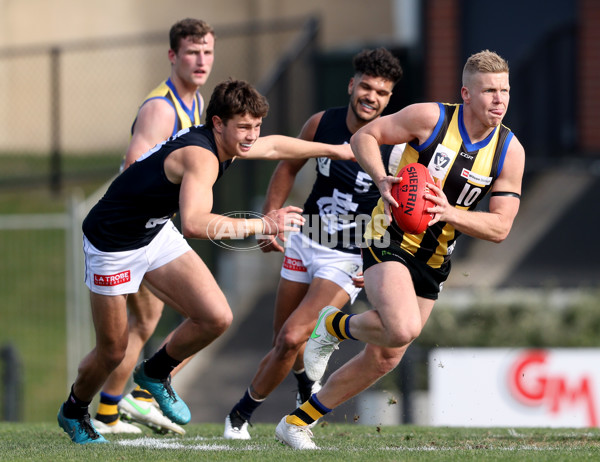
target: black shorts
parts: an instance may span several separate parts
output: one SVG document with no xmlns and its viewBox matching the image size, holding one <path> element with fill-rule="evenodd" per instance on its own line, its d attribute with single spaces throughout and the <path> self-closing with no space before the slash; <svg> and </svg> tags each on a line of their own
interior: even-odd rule
<svg viewBox="0 0 600 462">
<path fill-rule="evenodd" d="M 451 267 L 450 261 L 448 261 L 439 268 L 433 268 L 429 266 L 424 262 L 417 259 L 410 253 L 404 250 L 396 242 L 391 242 L 386 246 L 371 245 L 362 249 L 363 265 L 363 273 L 372 266 L 379 263 L 389 261 L 398 262 L 406 266 L 410 273 L 414 286 L 416 294 L 421 297 L 434 300 L 437 300 L 443 284 L 448 277 Z"/>
</svg>

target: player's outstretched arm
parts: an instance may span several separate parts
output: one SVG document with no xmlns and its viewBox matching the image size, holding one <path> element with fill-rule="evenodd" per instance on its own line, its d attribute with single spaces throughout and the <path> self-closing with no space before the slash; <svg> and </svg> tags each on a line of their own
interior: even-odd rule
<svg viewBox="0 0 600 462">
<path fill-rule="evenodd" d="M 256 218 L 250 219 L 229 217 L 212 213 L 213 199 L 212 189 L 218 175 L 219 167 L 219 162 L 212 152 L 197 146 L 189 146 L 173 152 L 165 162 L 165 172 L 170 181 L 176 184 L 180 184 L 179 208 L 182 232 L 186 238 L 223 240 L 244 238 L 251 235 L 278 235 L 284 240 L 283 233 L 289 231 L 295 231 L 305 222 L 301 214 L 302 209 L 290 206 L 269 212 L 264 218 Z"/>
<path fill-rule="evenodd" d="M 307 141 L 296 138 L 279 135 L 268 135 L 270 136 L 261 137 L 255 142 L 252 148 L 244 157 L 247 158 L 255 158 L 275 160 L 294 159 L 304 159 L 318 157 L 326 157 L 336 160 L 354 160 L 354 156 L 349 145 L 346 144 L 336 145 Z"/>
<path fill-rule="evenodd" d="M 278 163 L 271 177 L 263 207 L 263 213 L 266 214 L 273 210 L 281 208 L 284 204 L 292 190 L 296 177 L 298 173 L 306 163 L 308 159 L 294 159 L 292 160 L 283 160 Z M 300 133 L 299 138 L 308 141 L 313 141 L 318 126 L 324 112 L 323 110 L 307 119 Z M 275 235 L 267 238 L 259 240 L 261 250 L 266 253 L 274 251 L 283 252 L 284 248 L 278 241 Z"/>
</svg>

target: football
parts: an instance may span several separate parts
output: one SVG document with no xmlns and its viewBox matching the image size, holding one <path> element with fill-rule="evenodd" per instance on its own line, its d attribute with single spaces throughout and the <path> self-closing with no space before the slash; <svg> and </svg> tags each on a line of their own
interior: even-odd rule
<svg viewBox="0 0 600 462">
<path fill-rule="evenodd" d="M 405 232 L 411 234 L 420 234 L 425 231 L 429 222 L 433 217 L 432 213 L 427 212 L 427 209 L 435 205 L 433 202 L 424 198 L 426 192 L 435 194 L 427 189 L 426 182 L 434 183 L 433 179 L 426 166 L 418 163 L 410 163 L 405 166 L 398 172 L 397 177 L 402 177 L 402 181 L 398 183 L 393 184 L 391 192 L 392 196 L 398 203 L 399 207 L 392 207 L 392 215 L 397 225 Z"/>
</svg>

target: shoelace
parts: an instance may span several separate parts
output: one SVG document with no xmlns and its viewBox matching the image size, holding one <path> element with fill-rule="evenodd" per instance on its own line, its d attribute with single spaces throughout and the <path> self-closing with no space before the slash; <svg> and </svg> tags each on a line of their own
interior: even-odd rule
<svg viewBox="0 0 600 462">
<path fill-rule="evenodd" d="M 171 385 L 171 377 L 170 375 L 165 379 L 161 380 L 161 382 L 170 398 L 171 398 L 173 402 L 177 402 L 177 397 Z"/>
<path fill-rule="evenodd" d="M 328 355 L 334 351 L 339 349 L 339 344 L 332 344 L 328 345 L 324 345 L 318 352 L 319 356 L 324 357 L 328 356 Z"/>
<path fill-rule="evenodd" d="M 300 426 L 299 425 L 298 430 L 305 433 L 310 437 L 312 438 L 314 436 L 309 426 Z"/>
<path fill-rule="evenodd" d="M 82 418 L 81 423 L 81 425 L 79 429 L 80 432 L 85 433 L 92 439 L 96 439 L 100 436 L 95 430 L 90 420 L 90 416 L 91 415 L 87 414 Z"/>
</svg>

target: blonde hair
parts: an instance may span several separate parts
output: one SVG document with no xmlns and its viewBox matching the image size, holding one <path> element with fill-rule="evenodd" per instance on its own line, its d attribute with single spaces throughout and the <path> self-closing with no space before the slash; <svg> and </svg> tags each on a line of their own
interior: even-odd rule
<svg viewBox="0 0 600 462">
<path fill-rule="evenodd" d="M 466 87 L 472 76 L 477 73 L 509 73 L 509 69 L 508 62 L 501 57 L 496 53 L 486 49 L 470 56 L 464 66 L 462 77 L 462 85 Z"/>
</svg>

